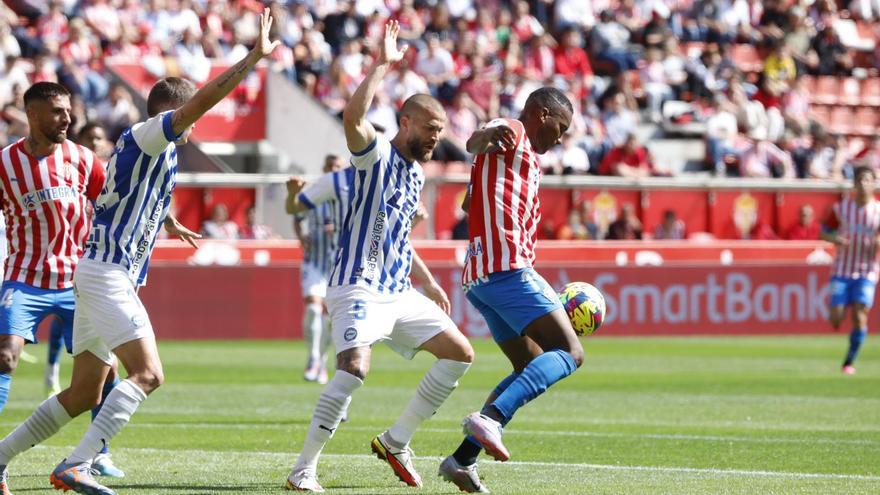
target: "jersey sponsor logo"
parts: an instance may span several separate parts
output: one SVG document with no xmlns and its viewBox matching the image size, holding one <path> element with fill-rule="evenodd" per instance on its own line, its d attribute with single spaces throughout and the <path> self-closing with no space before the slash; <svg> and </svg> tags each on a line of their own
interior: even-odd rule
<svg viewBox="0 0 880 495">
<path fill-rule="evenodd" d="M 479 256 L 483 254 L 483 249 L 482 244 L 481 237 L 478 236 L 473 239 L 473 241 L 469 243 L 467 253 L 466 252 L 467 257 L 474 257 Z"/>
<path fill-rule="evenodd" d="M 355 327 L 350 327 L 345 330 L 343 337 L 344 338 L 346 342 L 351 342 L 357 337 L 358 333 Z"/>
<path fill-rule="evenodd" d="M 365 277 L 372 277 L 376 272 L 378 268 L 378 259 L 382 245 L 382 241 L 385 225 L 386 215 L 384 211 L 379 211 L 371 231 L 369 249 L 367 255 Z"/>
<path fill-rule="evenodd" d="M 162 214 L 164 202 L 158 201 L 146 224 L 144 234 L 136 249 L 130 265 L 129 272 L 131 276 L 135 276 L 139 273 L 141 265 L 149 256 L 150 245 L 159 222 L 159 218 Z"/>
<path fill-rule="evenodd" d="M 66 185 L 61 185 L 42 189 L 35 191 L 30 191 L 23 194 L 20 199 L 23 208 L 29 211 L 33 211 L 37 209 L 38 204 L 46 203 L 51 201 L 68 200 L 76 199 L 77 194 L 74 189 Z"/>
</svg>

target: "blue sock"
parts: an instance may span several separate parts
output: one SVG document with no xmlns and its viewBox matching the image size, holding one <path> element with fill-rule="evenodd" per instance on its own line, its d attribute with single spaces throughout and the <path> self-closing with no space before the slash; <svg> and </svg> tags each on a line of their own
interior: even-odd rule
<svg viewBox="0 0 880 495">
<path fill-rule="evenodd" d="M 571 355 L 564 351 L 558 349 L 543 353 L 529 363 L 525 369 L 490 406 L 495 408 L 502 416 L 504 426 L 508 423 L 518 409 L 538 396 L 555 383 L 571 374 L 576 370 L 577 366 Z"/>
<path fill-rule="evenodd" d="M 11 387 L 12 375 L 4 373 L 0 374 L 0 413 L 3 410 L 7 402 L 9 391 Z"/>
<path fill-rule="evenodd" d="M 64 342 L 61 320 L 53 317 L 50 327 L 50 335 L 48 341 L 48 355 L 47 360 L 50 365 L 53 365 L 59 362 L 61 352 Z"/>
<path fill-rule="evenodd" d="M 107 397 L 116 385 L 120 383 L 119 377 L 115 377 L 113 381 L 105 381 L 102 391 L 102 395 L 100 404 L 91 411 L 92 421 L 95 419 L 103 406 L 105 401 Z M 102 448 L 99 452 L 99 454 L 105 454 L 109 453 L 109 443 L 105 441 Z"/>
<path fill-rule="evenodd" d="M 850 344 L 848 352 L 843 366 L 849 366 L 853 364 L 863 343 L 866 339 L 867 331 L 866 329 L 854 329 L 850 335 Z"/>
<path fill-rule="evenodd" d="M 462 442 L 458 449 L 452 455 L 460 465 L 465 466 L 473 465 L 476 461 L 482 447 L 476 439 L 472 436 L 467 436 Z M 508 387 L 512 383 L 519 377 L 519 373 L 514 372 L 500 381 L 491 394 L 489 398 L 493 400 L 502 394 Z"/>
</svg>

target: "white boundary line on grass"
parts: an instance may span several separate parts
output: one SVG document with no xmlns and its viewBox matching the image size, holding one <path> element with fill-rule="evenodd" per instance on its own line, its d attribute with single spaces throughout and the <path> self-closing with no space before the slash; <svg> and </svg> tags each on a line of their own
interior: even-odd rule
<svg viewBox="0 0 880 495">
<path fill-rule="evenodd" d="M 578 437 L 648 439 L 654 440 L 728 442 L 783 444 L 819 444 L 852 445 L 880 445 L 880 441 L 864 439 L 799 438 L 784 438 L 711 435 L 674 434 L 632 433 L 550 430 L 516 429 L 505 433 L 512 436 L 531 435 Z M 144 428 L 175 429 L 211 429 L 234 430 L 267 429 L 284 429 L 303 430 L 308 428 L 308 424 L 288 424 L 268 423 L 264 424 L 216 423 L 135 423 L 126 426 L 130 429 Z M 419 432 L 434 433 L 461 433 L 461 429 L 451 428 L 428 428 L 419 428 Z M 343 430 L 376 432 L 376 427 L 357 425 L 344 425 Z M 0 422 L 1 427 L 15 427 L 20 423 Z"/>
<path fill-rule="evenodd" d="M 484 461 L 496 466 L 548 467 L 570 469 L 574 468 L 613 471 L 680 473 L 729 476 L 777 477 L 801 479 L 843 479 L 863 481 L 880 481 L 880 476 L 834 473 L 814 473 L 714 468 L 702 468 L 659 466 L 637 466 L 555 462 L 527 461 L 510 461 L 504 462 Z M 194 449 L 179 450 L 175 449 L 140 448 L 124 448 L 116 447 L 114 452 L 165 453 L 175 455 L 203 455 L 207 454 L 225 456 L 258 456 L 274 458 L 282 458 L 291 462 L 295 461 L 296 453 L 273 452 L 221 451 Z M 324 458 L 335 459 L 370 460 L 375 459 L 375 455 L 359 454 L 322 454 Z M 443 457 L 422 456 L 415 459 L 423 461 L 431 460 L 441 462 Z M 71 449 L 75 447 L 37 446 L 36 449 Z"/>
</svg>

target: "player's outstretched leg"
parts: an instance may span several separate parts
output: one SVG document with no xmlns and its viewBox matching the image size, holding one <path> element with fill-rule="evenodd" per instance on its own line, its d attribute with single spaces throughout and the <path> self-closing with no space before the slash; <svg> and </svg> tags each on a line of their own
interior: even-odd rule
<svg viewBox="0 0 880 495">
<path fill-rule="evenodd" d="M 573 373 L 583 363 L 583 349 L 563 309 L 559 308 L 538 318 L 525 328 L 525 335 L 535 342 L 544 352 L 531 360 L 523 370 L 493 402 L 485 407 L 478 413 L 474 413 L 465 418 L 463 425 L 465 432 L 478 440 L 485 450 L 497 460 L 504 461 L 509 459 L 509 452 L 501 440 L 504 425 L 508 423 L 518 409 L 540 395 L 555 383 Z"/>
<path fill-rule="evenodd" d="M 438 359 L 425 375 L 418 386 L 414 395 L 394 425 L 373 439 L 371 445 L 372 451 L 381 459 L 387 462 L 396 476 L 409 486 L 418 487 L 422 486 L 422 480 L 412 463 L 414 455 L 409 443 L 421 423 L 433 416 L 457 386 L 459 380 L 468 370 L 473 360 L 474 352 L 468 340 L 440 310 L 424 296 L 416 295 L 416 302 L 422 302 L 428 310 L 426 314 L 439 313 L 432 316 L 438 328 L 446 328 L 427 339 L 418 349 L 430 352 Z M 398 322 L 403 333 L 410 328 L 423 324 L 424 315 L 416 313 Z"/>
<path fill-rule="evenodd" d="M 354 392 L 362 386 L 369 366 L 371 351 L 371 347 L 358 347 L 343 351 L 337 357 L 337 371 L 322 392 L 317 402 L 302 450 L 286 482 L 286 489 L 295 491 L 324 492 L 317 478 L 317 466 L 320 454 L 324 446 L 332 437 L 346 413 Z"/>
<path fill-rule="evenodd" d="M 60 358 L 64 342 L 63 325 L 60 318 L 52 317 L 50 328 L 50 334 L 48 342 L 47 361 L 44 374 L 44 382 L 45 392 L 47 396 L 59 394 L 61 390 L 60 379 Z"/>
</svg>

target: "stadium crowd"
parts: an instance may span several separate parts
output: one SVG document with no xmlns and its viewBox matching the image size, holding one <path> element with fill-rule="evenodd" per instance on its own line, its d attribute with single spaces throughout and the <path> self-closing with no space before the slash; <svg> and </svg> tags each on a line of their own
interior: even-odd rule
<svg viewBox="0 0 880 495">
<path fill-rule="evenodd" d="M 880 90 L 876 71 L 880 50 L 877 38 L 880 6 L 876 0 L 766 0 L 304 0 L 270 3 L 277 21 L 273 28 L 284 43 L 272 56 L 272 67 L 295 81 L 334 113 L 339 113 L 371 62 L 382 27 L 389 17 L 401 22 L 401 39 L 413 47 L 383 86 L 368 116 L 388 134 L 396 132 L 396 113 L 403 99 L 416 92 L 431 92 L 447 105 L 450 125 L 433 158 L 441 162 L 469 160 L 463 144 L 471 132 L 491 117 L 516 116 L 529 92 L 548 82 L 565 90 L 578 107 L 572 127 L 561 146 L 545 156 L 545 169 L 552 173 L 613 175 L 635 177 L 671 174 L 665 164 L 655 161 L 639 138 L 641 123 L 662 123 L 672 127 L 696 123 L 706 142 L 706 169 L 721 176 L 845 178 L 858 163 L 880 167 L 880 139 L 862 140 L 876 132 L 879 101 L 855 101 L 856 115 L 868 120 L 863 128 L 845 128 L 847 114 L 830 107 L 815 108 L 814 89 L 827 76 L 852 76 L 858 92 Z M 111 140 L 138 116 L 130 97 L 122 87 L 110 86 L 103 74 L 105 56 L 140 61 L 153 75 L 182 74 L 197 82 L 205 82 L 212 61 L 234 61 L 241 57 L 257 34 L 257 15 L 263 4 L 256 0 L 83 0 L 13 0 L 0 7 L 0 101 L 3 109 L 0 141 L 7 143 L 26 133 L 21 96 L 30 82 L 59 80 L 75 93 L 73 136 L 88 122 L 101 122 Z"/>
</svg>

